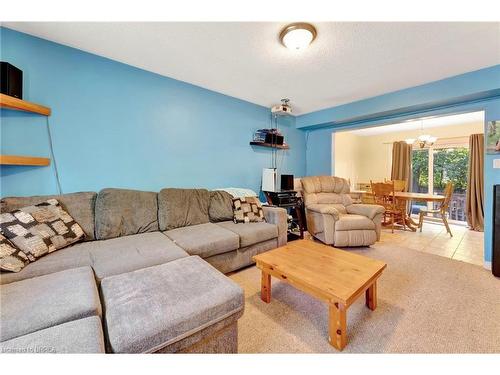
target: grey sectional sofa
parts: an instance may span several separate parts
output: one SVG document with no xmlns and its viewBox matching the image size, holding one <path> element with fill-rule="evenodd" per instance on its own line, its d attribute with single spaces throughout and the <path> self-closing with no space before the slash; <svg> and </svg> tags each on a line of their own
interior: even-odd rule
<svg viewBox="0 0 500 375">
<path fill-rule="evenodd" d="M 58 196 L 14 197 L 1 199 L 1 212 L 6 212 L 55 197 L 85 231 L 84 241 L 45 256 L 16 273 L 0 273 L 1 306 L 0 352 L 115 353 L 184 352 L 218 352 L 231 353 L 237 351 L 237 321 L 243 313 L 243 290 L 223 274 L 251 264 L 253 255 L 284 245 L 287 237 L 287 217 L 284 208 L 263 207 L 267 222 L 240 224 L 227 220 L 230 213 L 223 194 L 202 189 L 163 189 L 160 193 L 118 189 L 104 189 L 98 193 L 88 192 L 66 194 Z"/>
</svg>

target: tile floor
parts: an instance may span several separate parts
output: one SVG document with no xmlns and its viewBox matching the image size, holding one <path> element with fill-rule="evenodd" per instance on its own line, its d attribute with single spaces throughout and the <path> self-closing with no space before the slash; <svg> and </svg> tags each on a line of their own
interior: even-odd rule
<svg viewBox="0 0 500 375">
<path fill-rule="evenodd" d="M 404 231 L 395 229 L 393 234 L 390 229 L 382 229 L 381 241 L 384 242 L 398 243 L 403 246 L 413 250 L 429 253 L 446 257 L 456 260 L 483 266 L 484 233 L 472 231 L 463 226 L 449 224 L 454 237 L 450 237 L 443 225 L 425 221 L 422 232 L 416 232 Z"/>
</svg>

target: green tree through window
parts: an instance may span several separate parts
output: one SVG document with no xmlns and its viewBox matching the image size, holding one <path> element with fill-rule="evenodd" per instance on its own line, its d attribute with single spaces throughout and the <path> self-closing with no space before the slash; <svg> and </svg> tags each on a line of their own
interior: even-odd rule
<svg viewBox="0 0 500 375">
<path fill-rule="evenodd" d="M 452 182 L 454 186 L 454 191 L 451 202 L 449 206 L 449 218 L 453 220 L 465 221 L 465 196 L 467 185 L 468 162 L 469 158 L 469 150 L 465 147 L 458 147 L 454 148 L 437 148 L 432 150 L 432 154 L 429 153 L 430 149 L 414 149 L 412 153 L 412 192 L 442 194 L 448 182 Z M 411 211 L 414 214 L 418 214 L 420 207 L 425 206 L 426 202 L 413 201 Z M 429 164 L 432 164 L 432 171 L 433 179 L 429 182 Z M 437 208 L 436 203 L 433 208 Z M 432 156 L 432 160 L 428 159 Z"/>
<path fill-rule="evenodd" d="M 419 193 L 428 193 L 428 178 L 429 174 L 428 171 L 428 167 L 429 159 L 428 150 L 413 150 L 412 155 L 412 191 Z"/>
<path fill-rule="evenodd" d="M 449 181 L 453 182 L 455 192 L 465 192 L 467 185 L 467 176 L 469 152 L 467 148 L 449 148 L 445 149 L 438 149 L 434 150 L 433 184 L 435 193 L 442 192 Z M 428 164 L 429 160 L 428 149 L 424 150 L 414 150 L 412 154 L 413 182 L 413 192 L 428 192 L 429 176 Z"/>
<path fill-rule="evenodd" d="M 457 193 L 461 193 L 465 192 L 467 184 L 468 161 L 469 155 L 468 148 L 448 148 L 434 150 L 434 175 L 433 180 L 435 193 L 444 191 L 444 189 L 447 183 L 451 181 L 454 185 L 454 191 Z"/>
</svg>

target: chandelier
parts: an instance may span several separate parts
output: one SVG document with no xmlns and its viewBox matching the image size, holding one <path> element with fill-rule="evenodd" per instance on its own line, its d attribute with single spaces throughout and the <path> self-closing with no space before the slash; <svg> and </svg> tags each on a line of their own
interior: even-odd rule
<svg viewBox="0 0 500 375">
<path fill-rule="evenodd" d="M 413 138 L 409 138 L 405 139 L 405 142 L 410 145 L 412 145 L 416 142 L 420 148 L 428 147 L 433 145 L 437 140 L 437 137 L 429 135 L 430 134 L 423 134 L 423 120 L 421 120 L 421 130 L 420 128 L 421 135 L 419 135 L 417 139 Z"/>
</svg>

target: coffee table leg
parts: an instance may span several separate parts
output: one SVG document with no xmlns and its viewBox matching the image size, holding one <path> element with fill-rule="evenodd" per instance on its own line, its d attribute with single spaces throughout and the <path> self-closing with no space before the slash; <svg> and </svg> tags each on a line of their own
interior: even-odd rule
<svg viewBox="0 0 500 375">
<path fill-rule="evenodd" d="M 267 274 L 266 272 L 262 271 L 261 282 L 261 298 L 264 302 L 269 303 L 271 299 L 271 275 Z"/>
<path fill-rule="evenodd" d="M 374 310 L 376 309 L 377 305 L 377 282 L 375 281 L 366 291 L 366 305 L 369 309 Z"/>
<path fill-rule="evenodd" d="M 329 341 L 332 346 L 339 350 L 343 350 L 347 343 L 347 335 L 346 328 L 347 330 L 346 317 L 346 308 L 343 304 L 339 303 L 334 303 L 329 305 Z"/>
</svg>

